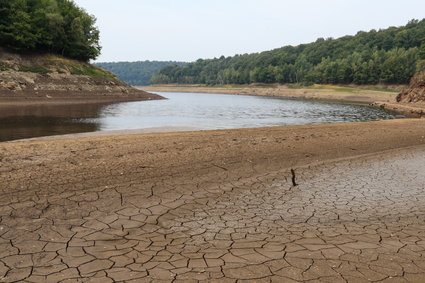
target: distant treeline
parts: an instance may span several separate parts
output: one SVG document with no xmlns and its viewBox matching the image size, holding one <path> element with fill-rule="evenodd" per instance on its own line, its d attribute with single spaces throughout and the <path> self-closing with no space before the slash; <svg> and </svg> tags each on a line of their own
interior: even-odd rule
<svg viewBox="0 0 425 283">
<path fill-rule="evenodd" d="M 51 52 L 75 59 L 87 61 L 90 59 L 94 59 L 100 54 L 99 35 L 99 31 L 95 26 L 96 19 L 77 6 L 72 0 L 0 0 L 0 46 L 19 51 Z"/>
<path fill-rule="evenodd" d="M 94 63 L 98 66 L 111 72 L 115 74 L 122 80 L 126 82 L 131 85 L 138 86 L 149 85 L 151 79 L 153 75 L 159 71 L 163 67 L 172 65 L 177 66 L 182 66 L 186 64 L 182 62 L 162 61 L 141 61 L 137 62 L 123 62 L 101 63 Z"/>
<path fill-rule="evenodd" d="M 337 84 L 375 84 L 379 83 L 396 84 L 404 84 L 409 82 L 419 66 L 420 59 L 425 59 L 425 20 L 411 20 L 407 25 L 400 27 L 391 27 L 380 31 L 359 32 L 354 36 L 346 36 L 336 39 L 330 38 L 326 39 L 320 38 L 313 43 L 295 46 L 287 46 L 270 51 L 260 53 L 239 55 L 205 60 L 200 59 L 184 66 L 167 66 L 152 78 L 151 82 L 155 84 L 179 83 L 184 84 L 205 84 L 209 85 L 226 84 L 268 83 Z"/>
</svg>

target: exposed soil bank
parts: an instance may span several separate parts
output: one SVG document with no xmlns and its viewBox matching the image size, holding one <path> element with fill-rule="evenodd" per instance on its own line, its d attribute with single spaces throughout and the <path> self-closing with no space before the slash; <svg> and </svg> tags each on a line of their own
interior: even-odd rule
<svg viewBox="0 0 425 283">
<path fill-rule="evenodd" d="M 337 100 L 341 101 L 370 103 L 375 101 L 390 102 L 396 102 L 397 93 L 391 90 L 386 91 L 382 90 L 372 90 L 359 88 L 330 86 L 322 86 L 302 88 L 293 88 L 283 85 L 277 85 L 260 87 L 256 86 L 238 86 L 210 87 L 202 86 L 180 85 L 152 85 L 154 86 L 138 87 L 138 88 L 146 91 L 173 92 L 196 92 L 232 94 L 282 97 L 289 98 L 312 99 Z"/>
<path fill-rule="evenodd" d="M 378 107 L 396 112 L 405 115 L 409 117 L 415 117 L 419 118 L 425 116 L 425 103 L 393 103 L 379 102 L 375 102 L 370 105 L 377 107 Z"/>
<path fill-rule="evenodd" d="M 28 164 L 21 161 L 24 156 L 37 156 L 40 162 L 58 158 L 77 157 L 79 162 L 85 163 L 75 168 L 66 161 L 59 167 L 65 170 L 71 169 L 83 172 L 87 169 L 93 173 L 102 175 L 107 172 L 103 169 L 124 166 L 123 170 L 131 175 L 141 161 L 145 165 L 155 167 L 153 171 L 143 169 L 143 175 L 149 172 L 155 175 L 167 174 L 172 171 L 191 172 L 198 166 L 205 167 L 212 163 L 232 169 L 239 170 L 246 164 L 258 166 L 262 165 L 275 168 L 301 165 L 311 162 L 377 152 L 392 149 L 425 144 L 425 119 L 401 119 L 372 122 L 314 125 L 293 126 L 227 130 L 134 135 L 126 135 L 106 137 L 91 137 L 76 139 L 32 141 L 12 142 L 0 143 L 2 158 L 0 162 L 3 173 L 12 166 Z M 99 157 L 91 161 L 84 151 L 87 147 L 91 147 L 91 153 Z M 96 168 L 91 162 L 97 163 L 101 159 L 107 163 Z M 118 159 L 113 158 L 118 154 L 122 157 Z M 71 148 L 77 153 L 70 153 Z M 106 180 L 111 179 L 107 173 Z M 129 152 L 138 153 L 134 155 Z"/>
<path fill-rule="evenodd" d="M 144 100 L 161 99 L 162 97 L 133 88 L 123 83 L 116 79 L 108 78 L 96 78 L 80 75 L 58 74 L 42 74 L 11 71 L 0 72 L 0 104 L 35 104 L 56 103 L 60 104 L 69 103 L 100 103 L 127 101 Z"/>
<path fill-rule="evenodd" d="M 96 280 L 106 282 L 135 279 L 162 280 L 203 280 L 272 279 L 278 282 L 332 278 L 332 282 L 362 282 L 368 279 L 377 281 L 392 277 L 403 277 L 417 283 L 424 276 L 423 243 L 424 217 L 423 172 L 422 168 L 425 140 L 425 119 L 402 119 L 373 122 L 246 129 L 78 138 L 0 143 L 0 277 L 5 282 L 26 281 Z M 306 166 L 333 160 L 361 156 L 358 162 L 328 163 L 309 171 Z M 298 187 L 290 186 L 290 168 L 295 168 Z M 383 155 L 381 162 L 373 160 Z"/>
<path fill-rule="evenodd" d="M 157 95 L 147 93 L 136 89 L 119 80 L 116 76 L 109 72 L 85 62 L 73 60 L 55 55 L 47 54 L 19 54 L 4 50 L 0 46 L 0 104 L 7 103 L 27 104 L 36 103 L 42 104 L 47 103 L 73 103 L 112 102 L 142 100 L 160 99 L 161 97 Z"/>
</svg>

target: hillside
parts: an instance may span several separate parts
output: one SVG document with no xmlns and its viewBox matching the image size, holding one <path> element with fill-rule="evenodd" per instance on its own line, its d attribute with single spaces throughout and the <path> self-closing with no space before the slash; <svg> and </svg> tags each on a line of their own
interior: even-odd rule
<svg viewBox="0 0 425 283">
<path fill-rule="evenodd" d="M 102 49 L 99 43 L 99 31 L 95 24 L 97 19 L 88 13 L 71 0 L 28 1 L 10 0 L 1 2 L 0 7 L 0 97 L 1 101 L 20 100 L 65 101 L 74 100 L 75 102 L 86 103 L 88 99 L 98 101 L 117 101 L 157 99 L 162 97 L 132 88 L 111 73 L 88 63 L 90 59 L 96 59 Z"/>
<path fill-rule="evenodd" d="M 102 101 L 113 101 L 136 100 L 157 99 L 162 97 L 156 95 L 147 93 L 133 88 L 118 79 L 114 74 L 85 62 L 50 54 L 26 53 L 25 54 L 13 52 L 0 48 L 0 100 L 5 101 L 16 100 L 20 101 L 27 100 L 42 100 L 46 101 L 58 99 L 65 100 L 72 100 L 84 102 L 88 99 Z"/>
<path fill-rule="evenodd" d="M 212 85 L 235 84 L 264 83 L 335 84 L 407 84 L 417 70 L 417 64 L 422 55 L 419 50 L 425 46 L 425 19 L 420 21 L 413 20 L 403 27 L 392 27 L 378 31 L 374 30 L 367 32 L 360 31 L 355 36 L 346 36 L 336 39 L 330 38 L 326 39 L 320 38 L 312 43 L 295 46 L 287 46 L 270 51 L 260 53 L 239 55 L 205 60 L 200 59 L 185 66 L 169 66 L 164 68 L 152 78 L 152 83 L 159 84 L 203 84 Z"/>
<path fill-rule="evenodd" d="M 109 62 L 95 63 L 94 65 L 98 66 L 111 72 L 118 76 L 122 80 L 127 83 L 131 85 L 138 86 L 145 86 L 150 84 L 150 81 L 153 75 L 157 73 L 161 68 L 172 65 L 182 66 L 188 63 L 183 62 L 165 61 L 140 61 L 136 62 Z"/>
</svg>

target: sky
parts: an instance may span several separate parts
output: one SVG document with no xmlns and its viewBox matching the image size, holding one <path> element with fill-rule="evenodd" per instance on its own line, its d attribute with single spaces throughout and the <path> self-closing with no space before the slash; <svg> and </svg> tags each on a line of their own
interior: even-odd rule
<svg viewBox="0 0 425 283">
<path fill-rule="evenodd" d="M 412 19 L 423 19 L 425 15 L 425 0 L 419 0 L 256 0 L 88 0 L 74 0 L 75 3 L 97 18 L 97 25 L 101 33 L 102 55 L 95 61 L 104 62 L 156 60 L 169 61 L 194 61 L 200 58 L 210 58 L 265 51 L 284 46 L 312 42 L 321 37 L 326 38 L 331 37 L 336 38 L 346 35 L 354 35 L 360 30 L 365 31 L 403 25 Z"/>
</svg>

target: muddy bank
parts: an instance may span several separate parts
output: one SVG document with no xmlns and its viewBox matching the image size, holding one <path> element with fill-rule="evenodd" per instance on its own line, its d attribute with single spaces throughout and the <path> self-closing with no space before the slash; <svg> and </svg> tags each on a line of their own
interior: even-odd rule
<svg viewBox="0 0 425 283">
<path fill-rule="evenodd" d="M 125 131 L 118 136 L 75 138 L 71 135 L 68 139 L 58 140 L 51 140 L 47 137 L 44 141 L 0 143 L 2 153 L 1 167 L 4 171 L 14 165 L 23 165 L 21 156 L 35 156 L 46 153 L 46 160 L 42 155 L 40 161 L 49 160 L 48 155 L 55 158 L 78 157 L 78 162 L 86 159 L 91 162 L 84 152 L 85 148 L 90 147 L 93 154 L 108 162 L 104 166 L 118 167 L 125 166 L 125 170 L 130 176 L 132 163 L 142 159 L 145 165 L 161 169 L 151 172 L 158 175 L 161 170 L 165 174 L 169 169 L 185 172 L 192 170 L 197 164 L 212 163 L 219 165 L 227 164 L 228 169 L 239 167 L 247 162 L 256 166 L 261 164 L 278 168 L 337 158 L 377 152 L 392 149 L 425 144 L 425 119 L 402 119 L 371 122 L 313 125 L 275 127 L 171 133 L 134 135 L 125 135 Z M 99 170 L 99 174 L 104 174 L 104 169 L 92 167 L 92 170 Z M 79 155 L 69 152 L 70 145 Z M 73 169 L 85 171 L 86 167 L 82 166 Z M 118 154 L 123 157 L 116 160 L 112 157 Z M 137 156 L 129 155 L 128 152 L 138 152 Z M 73 166 L 65 162 L 61 167 Z M 44 152 L 44 148 L 49 148 L 49 152 Z"/>
<path fill-rule="evenodd" d="M 417 118 L 425 117 L 425 103 L 395 103 L 377 102 L 370 104 L 375 107 L 380 107 L 380 108 L 396 112 L 404 115 L 408 117 Z"/>
<path fill-rule="evenodd" d="M 71 97 L 68 96 L 68 94 L 64 94 L 64 96 L 52 96 L 49 94 L 50 97 L 40 97 L 28 96 L 16 98 L 6 97 L 2 99 L 0 97 L 0 110 L 7 109 L 12 109 L 18 107 L 29 107 L 44 106 L 49 107 L 70 105 L 74 107 L 81 105 L 107 105 L 120 102 L 127 102 L 138 101 L 153 100 L 164 99 L 163 97 L 152 94 L 145 94 L 134 96 L 122 96 L 118 94 L 105 97 L 101 93 L 96 96 L 91 94 L 83 96 L 77 94 Z"/>
</svg>

